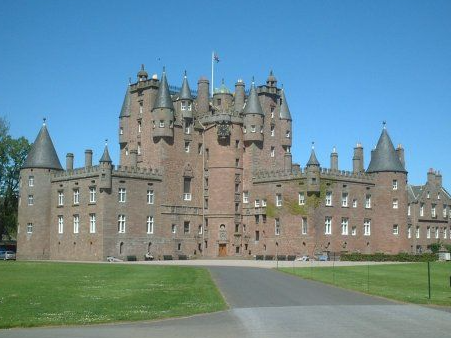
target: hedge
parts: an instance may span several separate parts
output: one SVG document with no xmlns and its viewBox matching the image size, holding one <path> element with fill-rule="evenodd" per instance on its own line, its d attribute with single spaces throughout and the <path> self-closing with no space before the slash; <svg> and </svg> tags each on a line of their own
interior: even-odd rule
<svg viewBox="0 0 451 338">
<path fill-rule="evenodd" d="M 364 261 L 387 262 L 419 262 L 436 261 L 438 257 L 436 254 L 431 253 L 427 253 L 415 255 L 410 254 L 406 253 L 400 253 L 395 255 L 391 255 L 382 253 L 369 254 L 353 253 L 347 254 L 341 254 L 340 261 Z"/>
</svg>

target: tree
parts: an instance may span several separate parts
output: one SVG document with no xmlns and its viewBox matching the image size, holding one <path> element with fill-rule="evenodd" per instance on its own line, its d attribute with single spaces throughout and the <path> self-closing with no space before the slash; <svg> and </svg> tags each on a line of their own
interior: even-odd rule
<svg viewBox="0 0 451 338">
<path fill-rule="evenodd" d="M 23 165 L 27 155 L 31 147 L 27 139 L 23 137 L 15 139 L 8 134 L 9 129 L 8 124 L 4 118 L 0 118 L 0 240 L 5 235 L 8 237 L 14 237 L 17 231 L 17 218 L 19 195 L 19 189 L 20 169 Z"/>
</svg>

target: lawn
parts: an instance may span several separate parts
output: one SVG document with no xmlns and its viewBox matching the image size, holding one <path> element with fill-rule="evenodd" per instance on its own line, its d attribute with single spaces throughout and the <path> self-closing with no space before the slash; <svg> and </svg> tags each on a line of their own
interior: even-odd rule
<svg viewBox="0 0 451 338">
<path fill-rule="evenodd" d="M 303 278 L 315 280 L 345 288 L 402 301 L 423 304 L 434 304 L 438 305 L 451 306 L 451 289 L 450 285 L 451 267 L 451 263 L 432 262 L 430 266 L 431 268 L 431 299 L 428 298 L 428 272 L 427 263 L 398 264 L 388 265 L 355 266 L 347 267 L 336 267 L 286 268 L 280 270 L 303 277 Z"/>
<path fill-rule="evenodd" d="M 211 278 L 208 270 L 202 268 L 111 264 L 92 264 L 35 262 L 14 262 L 8 261 L 0 263 L 0 328 L 41 326 L 48 325 L 83 324 L 102 323 L 116 321 L 126 321 L 147 320 L 196 314 L 224 310 L 227 306 Z"/>
</svg>

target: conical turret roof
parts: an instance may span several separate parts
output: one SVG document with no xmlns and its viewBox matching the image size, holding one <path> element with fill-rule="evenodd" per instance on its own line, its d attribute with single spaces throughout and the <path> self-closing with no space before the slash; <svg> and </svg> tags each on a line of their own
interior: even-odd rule
<svg viewBox="0 0 451 338">
<path fill-rule="evenodd" d="M 189 100 L 193 100 L 187 78 L 186 71 L 185 72 L 185 73 L 182 85 L 179 96 L 180 99 Z"/>
<path fill-rule="evenodd" d="M 103 154 L 99 161 L 100 163 L 105 162 L 112 163 L 111 157 L 110 157 L 107 144 L 106 143 Z"/>
<path fill-rule="evenodd" d="M 320 166 L 320 164 L 316 156 L 313 145 L 312 147 L 311 154 L 309 159 L 307 163 L 307 167 L 310 166 Z"/>
<path fill-rule="evenodd" d="M 380 138 L 374 151 L 373 149 L 370 163 L 368 167 L 367 172 L 371 173 L 374 172 L 406 172 L 405 168 L 399 159 L 395 150 L 392 142 L 384 125 Z"/>
<path fill-rule="evenodd" d="M 129 117 L 130 115 L 131 100 L 130 95 L 130 85 L 128 85 L 127 88 L 124 99 L 119 118 L 125 117 Z"/>
<path fill-rule="evenodd" d="M 252 82 L 252 83 L 249 96 L 246 102 L 244 109 L 244 114 L 255 114 L 264 115 L 255 87 L 254 82 Z"/>
<path fill-rule="evenodd" d="M 32 146 L 30 151 L 28 154 L 24 164 L 21 168 L 42 168 L 59 170 L 63 169 L 61 165 L 52 141 L 48 131 L 45 122 L 40 130 L 36 139 Z"/>
<path fill-rule="evenodd" d="M 282 101 L 280 109 L 280 119 L 291 120 L 292 120 L 291 115 L 287 102 L 284 91 L 282 88 L 282 92 L 281 97 Z"/>
<path fill-rule="evenodd" d="M 172 99 L 170 94 L 169 87 L 167 82 L 165 70 L 163 68 L 163 71 L 158 91 L 157 95 L 155 99 L 153 109 L 160 108 L 167 108 L 173 110 L 174 110 Z"/>
</svg>

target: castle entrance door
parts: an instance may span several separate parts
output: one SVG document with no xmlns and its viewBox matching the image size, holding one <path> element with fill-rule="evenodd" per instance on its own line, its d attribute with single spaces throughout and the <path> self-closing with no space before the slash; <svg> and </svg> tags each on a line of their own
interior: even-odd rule
<svg viewBox="0 0 451 338">
<path fill-rule="evenodd" d="M 225 244 L 219 244 L 219 257 L 223 257 L 227 256 L 227 245 Z"/>
</svg>

